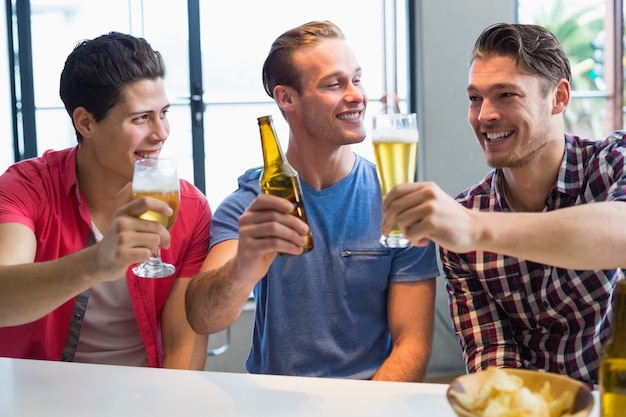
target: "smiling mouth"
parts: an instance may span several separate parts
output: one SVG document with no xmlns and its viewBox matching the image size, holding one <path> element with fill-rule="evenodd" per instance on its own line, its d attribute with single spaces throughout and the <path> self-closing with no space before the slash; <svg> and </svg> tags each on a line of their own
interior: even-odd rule
<svg viewBox="0 0 626 417">
<path fill-rule="evenodd" d="M 353 112 L 349 113 L 343 114 L 337 116 L 338 119 L 343 120 L 355 120 L 359 118 L 360 118 L 360 116 L 361 112 Z"/>
<path fill-rule="evenodd" d="M 501 141 L 505 139 L 514 133 L 514 131 L 512 130 L 507 130 L 509 131 L 489 132 L 484 134 L 488 141 L 493 142 L 497 142 Z"/>
<path fill-rule="evenodd" d="M 134 152 L 135 155 L 143 159 L 157 159 L 159 155 L 160 152 L 157 151 L 157 152 L 148 153 Z"/>
</svg>

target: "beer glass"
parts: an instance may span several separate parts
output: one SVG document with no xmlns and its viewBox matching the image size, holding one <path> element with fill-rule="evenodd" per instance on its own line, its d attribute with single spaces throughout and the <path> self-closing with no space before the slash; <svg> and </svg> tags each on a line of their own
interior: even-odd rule
<svg viewBox="0 0 626 417">
<path fill-rule="evenodd" d="M 160 222 L 168 231 L 172 228 L 177 216 L 179 207 L 179 185 L 176 162 L 163 159 L 144 159 L 136 161 L 134 171 L 132 186 L 132 200 L 145 196 L 155 198 L 166 202 L 172 208 L 173 213 L 169 218 L 153 211 L 147 211 L 140 215 L 142 219 Z M 162 261 L 159 248 L 149 259 L 133 268 L 133 273 L 139 277 L 152 278 L 160 278 L 174 275 L 175 267 Z"/>
<path fill-rule="evenodd" d="M 377 172 L 381 191 L 383 197 L 395 186 L 402 183 L 414 182 L 416 178 L 418 143 L 419 139 L 416 114 L 385 113 L 373 116 L 372 139 Z M 397 226 L 394 226 L 390 234 L 381 236 L 380 243 L 384 246 L 392 248 L 401 248 L 410 246 L 409 239 L 402 234 Z"/>
</svg>

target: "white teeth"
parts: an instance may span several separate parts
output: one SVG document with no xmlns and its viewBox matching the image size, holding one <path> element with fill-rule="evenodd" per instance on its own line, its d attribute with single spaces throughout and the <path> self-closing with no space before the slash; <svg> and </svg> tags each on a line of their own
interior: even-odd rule
<svg viewBox="0 0 626 417">
<path fill-rule="evenodd" d="M 144 159 L 157 159 L 158 157 L 158 153 L 149 154 L 145 154 L 137 153 L 135 154 Z"/>
<path fill-rule="evenodd" d="M 488 133 L 486 134 L 487 138 L 491 141 L 496 141 L 512 134 L 513 133 L 512 129 L 511 131 L 505 131 Z"/>
<path fill-rule="evenodd" d="M 352 120 L 357 119 L 360 117 L 360 113 L 356 112 L 358 113 L 352 113 L 348 114 L 340 115 L 337 117 L 341 120 Z"/>
</svg>

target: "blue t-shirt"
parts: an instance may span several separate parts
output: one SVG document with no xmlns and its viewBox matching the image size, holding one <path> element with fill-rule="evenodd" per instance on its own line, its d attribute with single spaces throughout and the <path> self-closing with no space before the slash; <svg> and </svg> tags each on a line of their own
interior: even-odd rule
<svg viewBox="0 0 626 417">
<path fill-rule="evenodd" d="M 255 322 L 251 350 L 246 363 L 247 370 L 252 373 L 370 379 L 391 351 L 391 339 L 387 322 L 387 298 L 389 282 L 409 282 L 432 278 L 439 274 L 435 245 L 402 249 L 389 249 L 380 245 L 381 213 L 382 198 L 374 164 L 358 156 L 350 174 L 333 186 L 319 191 L 302 182 L 303 199 L 315 248 L 304 255 L 288 257 L 277 256 L 265 277 L 257 283 L 253 291 L 256 302 Z M 238 239 L 238 218 L 261 191 L 259 183 L 261 168 L 250 169 L 238 179 L 239 188 L 224 200 L 215 212 L 211 227 L 211 246 L 229 239 Z"/>
</svg>

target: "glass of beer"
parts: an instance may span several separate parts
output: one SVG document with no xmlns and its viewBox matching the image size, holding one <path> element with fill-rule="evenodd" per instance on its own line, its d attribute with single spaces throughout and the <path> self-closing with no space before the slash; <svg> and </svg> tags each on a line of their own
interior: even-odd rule
<svg viewBox="0 0 626 417">
<path fill-rule="evenodd" d="M 385 113 L 373 116 L 372 139 L 377 172 L 381 191 L 383 197 L 395 186 L 402 183 L 414 182 L 416 178 L 418 144 L 419 138 L 416 114 Z M 396 225 L 390 234 L 381 236 L 380 241 L 383 246 L 394 248 L 401 248 L 410 246 L 409 239 L 402 234 Z"/>
<path fill-rule="evenodd" d="M 172 227 L 177 217 L 179 206 L 179 185 L 176 162 L 163 159 L 145 159 L 136 161 L 132 185 L 132 200 L 144 197 L 152 197 L 166 202 L 172 208 L 173 213 L 169 218 L 153 211 L 147 211 L 141 214 L 139 218 L 159 222 L 169 231 Z M 159 248 L 151 257 L 143 263 L 134 267 L 132 271 L 136 276 L 148 278 L 160 278 L 174 275 L 175 267 L 162 261 Z"/>
</svg>

